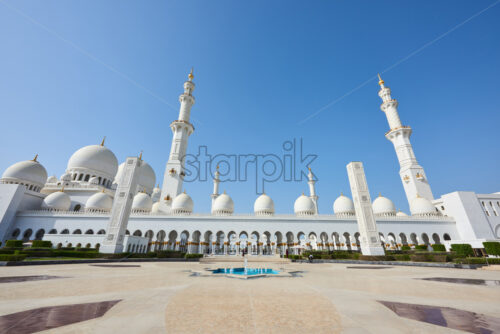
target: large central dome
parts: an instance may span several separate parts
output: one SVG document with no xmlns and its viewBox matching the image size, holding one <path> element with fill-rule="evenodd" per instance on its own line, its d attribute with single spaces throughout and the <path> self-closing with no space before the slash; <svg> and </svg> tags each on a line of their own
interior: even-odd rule
<svg viewBox="0 0 500 334">
<path fill-rule="evenodd" d="M 102 145 L 90 145 L 79 149 L 72 155 L 68 162 L 68 166 L 67 167 L 68 171 L 73 170 L 79 170 L 86 169 L 107 176 L 111 179 L 115 176 L 118 168 L 118 160 L 112 151 Z"/>
</svg>

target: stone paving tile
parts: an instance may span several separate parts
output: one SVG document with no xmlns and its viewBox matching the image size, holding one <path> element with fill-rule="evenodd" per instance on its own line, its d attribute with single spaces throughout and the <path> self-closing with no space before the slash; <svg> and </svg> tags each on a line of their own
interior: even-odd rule
<svg viewBox="0 0 500 334">
<path fill-rule="evenodd" d="M 66 305 L 38 308 L 6 315 L 0 317 L 0 333 L 25 334 L 33 333 L 63 326 L 70 324 L 100 317 L 104 315 L 110 308 L 121 300 L 114 300 L 94 303 Z"/>
<path fill-rule="evenodd" d="M 386 301 L 378 301 L 400 316 L 407 318 L 440 326 L 478 334 L 496 333 L 500 333 L 500 318 L 498 318 L 472 312 L 461 310 L 455 308 L 413 304 L 402 303 Z"/>
<path fill-rule="evenodd" d="M 31 276 L 16 276 L 4 277 L 0 277 L 0 283 L 6 283 L 25 282 L 29 281 L 46 280 L 62 278 L 65 278 L 60 276 L 40 275 L 33 275 Z"/>
</svg>

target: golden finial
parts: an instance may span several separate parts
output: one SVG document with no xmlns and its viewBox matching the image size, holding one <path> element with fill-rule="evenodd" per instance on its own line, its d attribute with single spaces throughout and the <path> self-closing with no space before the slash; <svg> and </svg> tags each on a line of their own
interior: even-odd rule
<svg viewBox="0 0 500 334">
<path fill-rule="evenodd" d="M 381 193 L 379 191 L 379 193 L 378 197 L 382 197 Z"/>
<path fill-rule="evenodd" d="M 37 161 L 38 155 L 38 154 L 36 154 L 32 161 L 37 162 L 39 161 Z"/>
<path fill-rule="evenodd" d="M 227 194 L 225 189 L 223 193 L 223 194 Z"/>
<path fill-rule="evenodd" d="M 311 167 L 309 165 L 308 168 L 309 172 L 311 172 Z"/>
<path fill-rule="evenodd" d="M 383 85 L 384 83 L 384 82 L 381 77 L 380 74 L 377 74 L 379 79 L 379 85 Z"/>
<path fill-rule="evenodd" d="M 100 146 L 104 146 L 105 141 L 106 137 L 107 136 L 104 136 L 100 145 Z"/>
<path fill-rule="evenodd" d="M 343 193 L 342 191 L 340 195 L 343 196 L 344 196 Z"/>
<path fill-rule="evenodd" d="M 192 66 L 191 71 L 188 75 L 189 80 L 192 81 L 194 77 L 193 72 L 193 68 Z"/>
<path fill-rule="evenodd" d="M 102 193 L 105 193 L 105 188 L 102 188 Z"/>
<path fill-rule="evenodd" d="M 64 185 L 63 185 L 60 191 L 63 192 L 64 192 Z"/>
<path fill-rule="evenodd" d="M 420 198 L 420 196 L 417 192 L 416 197 L 419 198 Z"/>
<path fill-rule="evenodd" d="M 157 188 L 159 188 L 159 184 L 157 184 Z"/>
<path fill-rule="evenodd" d="M 184 189 L 183 193 L 186 194 L 186 190 Z"/>
<path fill-rule="evenodd" d="M 305 196 L 304 193 L 305 192 L 302 192 L 302 196 Z"/>
<path fill-rule="evenodd" d="M 140 160 L 142 161 L 142 158 L 143 152 L 141 149 L 139 159 Z"/>
<path fill-rule="evenodd" d="M 217 164 L 216 169 L 218 172 L 219 168 L 219 164 Z"/>
</svg>

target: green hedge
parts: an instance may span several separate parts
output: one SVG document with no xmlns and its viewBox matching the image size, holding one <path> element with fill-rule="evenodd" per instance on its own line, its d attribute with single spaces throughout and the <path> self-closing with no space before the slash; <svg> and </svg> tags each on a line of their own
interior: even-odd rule
<svg viewBox="0 0 500 334">
<path fill-rule="evenodd" d="M 397 254 L 393 255 L 396 261 L 410 261 L 411 259 L 409 254 Z"/>
<path fill-rule="evenodd" d="M 34 240 L 32 243 L 31 247 L 34 248 L 52 248 L 52 243 L 51 241 L 43 240 Z"/>
<path fill-rule="evenodd" d="M 359 258 L 359 260 L 370 261 L 392 261 L 396 260 L 395 256 L 393 255 L 374 256 L 370 256 L 360 255 Z"/>
<path fill-rule="evenodd" d="M 165 251 L 159 251 L 156 253 L 158 258 L 182 258 L 185 256 L 185 252 L 167 250 Z"/>
<path fill-rule="evenodd" d="M 489 255 L 500 256 L 500 242 L 483 242 L 483 245 L 487 254 Z"/>
<path fill-rule="evenodd" d="M 401 248 L 401 250 L 407 251 L 411 250 L 411 247 L 407 245 L 403 245 Z"/>
<path fill-rule="evenodd" d="M 24 260 L 26 256 L 25 255 L 21 255 L 5 254 L 0 254 L 0 261 L 22 261 Z"/>
<path fill-rule="evenodd" d="M 415 250 L 426 250 L 428 249 L 427 245 L 416 245 L 415 248 Z"/>
<path fill-rule="evenodd" d="M 442 244 L 434 244 L 432 245 L 433 251 L 445 252 L 446 251 L 446 247 Z"/>
<path fill-rule="evenodd" d="M 7 248 L 22 248 L 23 246 L 23 241 L 21 240 L 7 240 L 5 246 Z"/>
<path fill-rule="evenodd" d="M 289 253 L 288 257 L 289 259 L 294 260 L 299 260 L 303 257 L 300 255 L 290 255 Z"/>
<path fill-rule="evenodd" d="M 10 249 L 0 249 L 0 254 L 13 254 L 14 252 L 14 250 Z"/>
<path fill-rule="evenodd" d="M 193 259 L 202 258 L 203 256 L 203 254 L 186 254 L 185 257 L 187 259 Z"/>
<path fill-rule="evenodd" d="M 457 256 L 464 257 L 469 257 L 474 255 L 473 249 L 472 249 L 471 245 L 467 244 L 453 244 L 451 245 L 451 249 Z"/>
<path fill-rule="evenodd" d="M 489 265 L 496 264 L 500 264 L 500 258 L 495 258 L 475 257 L 470 257 L 466 258 L 458 258 L 454 260 L 454 262 L 462 264 L 491 264 Z"/>
</svg>

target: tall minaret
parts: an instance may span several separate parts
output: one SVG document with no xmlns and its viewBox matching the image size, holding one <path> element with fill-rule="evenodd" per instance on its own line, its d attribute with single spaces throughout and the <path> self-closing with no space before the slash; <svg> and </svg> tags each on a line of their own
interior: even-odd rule
<svg viewBox="0 0 500 334">
<path fill-rule="evenodd" d="M 385 112 L 389 124 L 390 130 L 385 134 L 386 138 L 392 142 L 394 146 L 400 165 L 400 175 L 409 204 L 415 197 L 420 196 L 432 201 L 434 198 L 423 168 L 418 164 L 410 142 L 410 137 L 412 133 L 411 127 L 402 125 L 397 109 L 398 105 L 397 101 L 391 97 L 391 88 L 385 87 L 383 79 L 378 74 L 379 80 L 379 84 L 381 88 L 378 94 L 382 100 L 381 110 Z"/>
<path fill-rule="evenodd" d="M 309 195 L 310 198 L 313 202 L 315 207 L 315 214 L 318 214 L 318 203 L 317 205 L 318 196 L 316 195 L 315 188 L 315 182 L 314 177 L 312 173 L 310 166 L 308 169 L 309 171 L 308 176 L 308 180 L 310 196 Z"/>
<path fill-rule="evenodd" d="M 219 167 L 217 164 L 216 170 L 213 181 L 214 185 L 213 189 L 213 193 L 211 194 L 212 202 L 212 209 L 216 199 L 219 195 L 219 185 L 220 181 L 219 177 L 220 175 L 219 171 Z"/>
<path fill-rule="evenodd" d="M 161 195 L 162 202 L 168 206 L 171 202 L 171 200 L 181 193 L 184 175 L 184 158 L 186 153 L 188 142 L 188 137 L 193 133 L 194 129 L 193 125 L 189 121 L 191 108 L 195 102 L 195 98 L 191 95 L 196 85 L 192 81 L 194 77 L 192 68 L 188 76 L 188 80 L 184 84 L 184 93 L 179 96 L 180 105 L 179 118 L 171 123 L 170 127 L 173 133 L 173 137 L 169 159 L 166 165 Z"/>
</svg>

